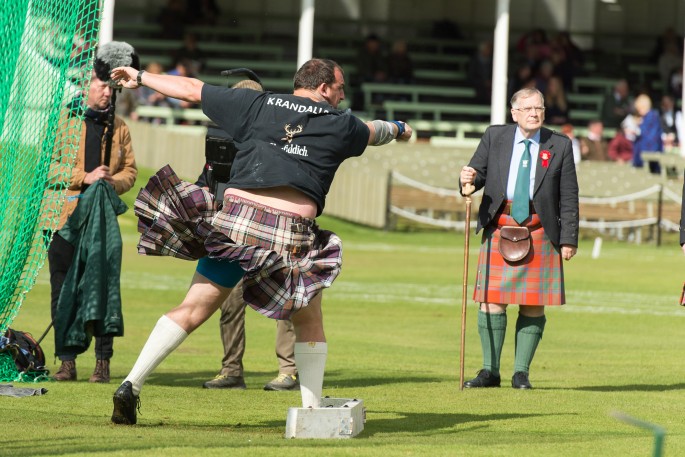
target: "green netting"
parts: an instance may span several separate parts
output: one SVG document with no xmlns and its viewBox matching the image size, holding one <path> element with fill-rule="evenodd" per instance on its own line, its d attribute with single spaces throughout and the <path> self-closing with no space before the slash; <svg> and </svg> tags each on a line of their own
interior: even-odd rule
<svg viewBox="0 0 685 457">
<path fill-rule="evenodd" d="M 67 130 L 67 123 L 61 115 L 67 103 L 87 89 L 100 19 L 100 0 L 11 0 L 3 3 L 0 13 L 0 112 L 0 251 L 0 335 L 4 334 L 17 314 L 23 299 L 32 286 L 45 258 L 46 250 L 57 222 L 78 141 L 56 141 L 69 135 L 78 138 L 78 129 Z"/>
<path fill-rule="evenodd" d="M 7 352 L 0 352 L 0 382 L 40 382 L 53 381 L 53 378 L 46 371 L 32 371 L 20 372 L 17 368 L 14 360 L 11 354 Z"/>
</svg>

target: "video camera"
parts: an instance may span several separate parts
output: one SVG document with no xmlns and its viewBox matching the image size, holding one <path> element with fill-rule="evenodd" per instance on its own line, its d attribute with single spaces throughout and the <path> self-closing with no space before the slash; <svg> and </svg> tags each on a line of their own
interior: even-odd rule
<svg viewBox="0 0 685 457">
<path fill-rule="evenodd" d="M 215 196 L 215 201 L 219 202 L 219 206 L 223 199 L 224 192 L 228 186 L 232 164 L 236 156 L 237 152 L 233 139 L 230 135 L 223 130 L 217 127 L 209 127 L 207 131 L 205 145 L 206 171 L 207 184 L 211 193 Z M 253 71 L 246 68 L 226 70 L 221 72 L 221 76 L 227 76 L 244 74 L 250 79 L 262 85 L 260 78 Z"/>
<path fill-rule="evenodd" d="M 205 146 L 205 151 L 207 178 L 207 182 L 210 191 L 215 197 L 217 201 L 221 201 L 223 197 L 224 192 L 228 186 L 231 168 L 237 152 L 233 139 L 224 130 L 217 128 L 209 127 L 207 131 Z"/>
</svg>

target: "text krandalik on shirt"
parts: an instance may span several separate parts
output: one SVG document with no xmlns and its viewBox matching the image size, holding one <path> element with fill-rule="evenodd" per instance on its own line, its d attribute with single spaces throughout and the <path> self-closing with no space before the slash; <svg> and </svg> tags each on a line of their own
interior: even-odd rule
<svg viewBox="0 0 685 457">
<path fill-rule="evenodd" d="M 283 99 L 279 97 L 269 97 L 267 100 L 267 105 L 273 105 L 279 107 L 285 108 L 299 113 L 310 112 L 315 114 L 324 113 L 328 113 L 329 111 L 320 107 L 295 103 Z"/>
</svg>

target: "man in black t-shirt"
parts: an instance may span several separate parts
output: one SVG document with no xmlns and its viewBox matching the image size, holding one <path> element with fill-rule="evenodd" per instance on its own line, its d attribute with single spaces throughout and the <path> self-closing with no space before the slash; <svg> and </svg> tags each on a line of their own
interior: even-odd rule
<svg viewBox="0 0 685 457">
<path fill-rule="evenodd" d="M 304 64 L 295 75 L 293 94 L 257 93 L 253 91 L 210 86 L 196 79 L 166 75 L 153 75 L 128 67 L 113 69 L 112 78 L 131 89 L 145 85 L 167 96 L 193 103 L 201 103 L 204 113 L 234 139 L 237 150 L 222 210 L 211 218 L 211 222 L 191 216 L 205 211 L 203 191 L 178 179 L 168 167 L 159 171 L 138 198 L 136 207 L 148 209 L 145 213 L 137 212 L 143 231 L 138 249 L 149 254 L 173 255 L 184 258 L 201 257 L 190 288 L 183 302 L 159 320 L 131 371 L 114 395 L 113 423 L 135 424 L 139 393 L 146 378 L 187 336 L 215 312 L 237 282 L 243 278 L 244 298 L 251 307 L 271 318 L 292 320 L 296 334 L 295 355 L 304 407 L 319 407 L 327 349 L 322 320 L 321 291 L 332 283 L 339 272 L 342 260 L 341 240 L 334 233 L 319 229 L 314 219 L 323 212 L 326 195 L 339 165 L 347 158 L 362 155 L 367 145 L 384 145 L 395 139 L 407 141 L 411 136 L 412 129 L 404 122 L 376 120 L 365 122 L 336 107 L 345 98 L 343 69 L 331 60 L 313 59 Z M 174 234 L 182 222 L 201 239 L 199 244 L 186 245 Z M 164 200 L 166 194 L 190 209 L 169 215 L 171 210 Z"/>
</svg>

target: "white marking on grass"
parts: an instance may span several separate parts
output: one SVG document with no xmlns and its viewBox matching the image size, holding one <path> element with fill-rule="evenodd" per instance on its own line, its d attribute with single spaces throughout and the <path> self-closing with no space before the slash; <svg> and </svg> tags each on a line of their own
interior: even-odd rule
<svg viewBox="0 0 685 457">
<path fill-rule="evenodd" d="M 401 283 L 373 284 L 350 281 L 337 281 L 326 293 L 338 299 L 361 301 L 373 303 L 409 303 L 419 305 L 433 305 L 456 306 L 461 304 L 461 288 L 456 285 L 434 285 Z M 674 302 L 673 296 L 664 294 L 648 294 L 608 291 L 577 291 L 567 293 L 567 305 L 561 308 L 564 312 L 595 314 L 644 315 L 659 316 L 672 316 L 685 317 L 685 310 Z M 468 304 L 474 304 L 471 298 L 472 288 L 471 284 L 468 294 Z"/>
</svg>

